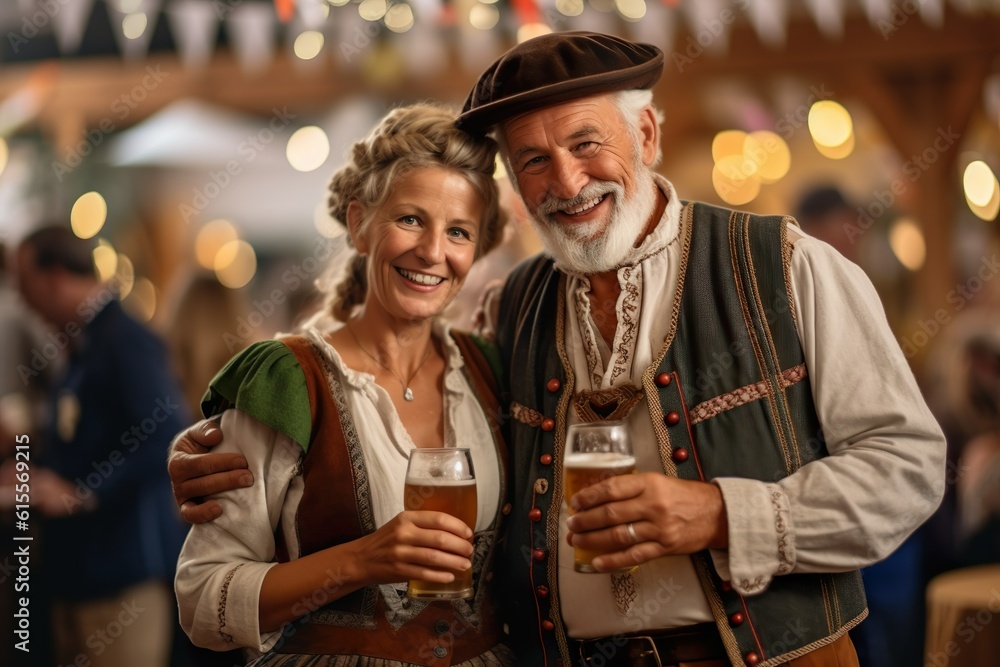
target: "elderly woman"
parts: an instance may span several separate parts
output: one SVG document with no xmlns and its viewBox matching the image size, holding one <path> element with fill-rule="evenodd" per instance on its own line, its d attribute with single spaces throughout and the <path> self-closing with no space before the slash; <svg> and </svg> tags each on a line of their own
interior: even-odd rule
<svg viewBox="0 0 1000 667">
<path fill-rule="evenodd" d="M 453 112 L 432 105 L 419 105 L 393 110 L 368 137 L 354 145 L 350 162 L 332 177 L 329 202 L 332 215 L 346 224 L 354 252 L 345 281 L 330 291 L 324 308 L 296 335 L 255 344 L 232 359 L 211 384 L 202 407 L 206 415 L 221 414 L 222 448 L 243 453 L 258 484 L 214 496 L 225 510 L 220 519 L 193 527 L 180 558 L 176 580 L 182 626 L 196 644 L 224 651 L 242 645 L 258 656 L 252 665 L 510 665 L 515 661 L 500 639 L 489 597 L 489 568 L 503 503 L 504 450 L 498 436 L 496 390 L 483 342 L 449 330 L 438 317 L 460 289 L 474 261 L 498 243 L 502 222 L 493 176 L 495 144 L 457 131 Z M 440 511 L 404 511 L 403 492 L 409 452 L 415 448 L 459 446 L 470 448 L 477 479 L 478 518 L 474 527 Z M 473 570 L 474 598 L 430 603 L 406 598 L 404 582 L 411 578 L 446 584 L 468 568 Z"/>
</svg>

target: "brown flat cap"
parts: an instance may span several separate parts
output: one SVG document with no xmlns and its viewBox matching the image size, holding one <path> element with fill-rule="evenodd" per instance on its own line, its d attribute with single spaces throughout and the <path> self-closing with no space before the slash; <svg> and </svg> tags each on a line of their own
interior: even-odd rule
<svg viewBox="0 0 1000 667">
<path fill-rule="evenodd" d="M 662 75 L 664 57 L 661 49 L 649 44 L 631 42 L 611 35 L 582 31 L 570 31 L 547 34 L 524 42 L 510 49 L 483 73 L 467 99 L 456 125 L 473 134 L 485 133 L 492 125 L 518 114 L 588 96 L 622 90 L 651 88 Z"/>
</svg>

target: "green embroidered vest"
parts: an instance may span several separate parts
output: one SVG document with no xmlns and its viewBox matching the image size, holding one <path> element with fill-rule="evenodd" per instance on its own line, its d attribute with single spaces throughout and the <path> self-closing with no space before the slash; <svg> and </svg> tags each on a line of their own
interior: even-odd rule
<svg viewBox="0 0 1000 667">
<path fill-rule="evenodd" d="M 672 322 L 658 360 L 643 373 L 643 389 L 659 444 L 664 474 L 705 481 L 728 476 L 776 482 L 809 462 L 827 455 L 796 330 L 788 277 L 791 247 L 786 236 L 788 218 L 754 216 L 694 202 L 682 208 L 680 277 L 673 311 L 661 314 Z M 513 454 L 511 493 L 516 510 L 509 519 L 504 569 L 505 587 L 518 593 L 507 598 L 513 646 L 523 665 L 569 665 L 577 662 L 560 616 L 557 561 L 558 521 L 562 492 L 562 457 L 567 413 L 574 395 L 573 369 L 562 357 L 565 278 L 552 268 L 552 260 L 541 256 L 522 265 L 508 281 L 501 298 L 499 336 L 513 418 L 507 421 L 507 441 Z M 717 575 L 708 552 L 692 556 L 732 664 L 779 665 L 834 641 L 868 614 L 859 572 L 831 574 L 778 574 L 761 594 L 743 597 Z"/>
</svg>

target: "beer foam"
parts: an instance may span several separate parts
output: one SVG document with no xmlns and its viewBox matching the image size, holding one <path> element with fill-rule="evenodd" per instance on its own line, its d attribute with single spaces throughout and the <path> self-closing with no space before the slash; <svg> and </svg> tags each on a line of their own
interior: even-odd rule
<svg viewBox="0 0 1000 667">
<path fill-rule="evenodd" d="M 587 452 L 583 453 L 572 453 L 567 455 L 563 466 L 581 469 L 618 468 L 629 467 L 634 467 L 635 463 L 635 457 L 631 455 L 617 453 L 599 452 Z"/>
<path fill-rule="evenodd" d="M 475 479 L 463 480 L 455 480 L 431 477 L 427 478 L 417 478 L 407 477 L 405 483 L 411 485 L 442 487 L 450 487 L 473 486 L 477 483 Z"/>
</svg>

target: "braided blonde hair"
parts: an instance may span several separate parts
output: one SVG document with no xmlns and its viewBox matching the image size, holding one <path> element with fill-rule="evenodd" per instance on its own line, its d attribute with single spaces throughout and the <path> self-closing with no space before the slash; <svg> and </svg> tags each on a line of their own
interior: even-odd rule
<svg viewBox="0 0 1000 667">
<path fill-rule="evenodd" d="M 497 146 L 492 139 L 474 137 L 455 127 L 456 112 L 447 107 L 425 102 L 392 110 L 368 136 L 353 145 L 348 163 L 335 173 L 330 181 L 328 204 L 331 216 L 346 226 L 348 206 L 356 200 L 367 212 L 357 233 L 364 234 L 371 221 L 371 214 L 388 198 L 392 183 L 404 173 L 415 168 L 435 166 L 454 170 L 466 178 L 482 198 L 485 205 L 478 236 L 476 258 L 480 257 L 496 246 L 501 238 L 504 217 L 500 208 L 498 191 L 493 176 Z M 355 252 L 349 263 L 345 277 L 331 293 L 328 289 L 324 310 L 340 321 L 346 321 L 355 307 L 363 303 L 367 295 L 366 258 Z"/>
</svg>

